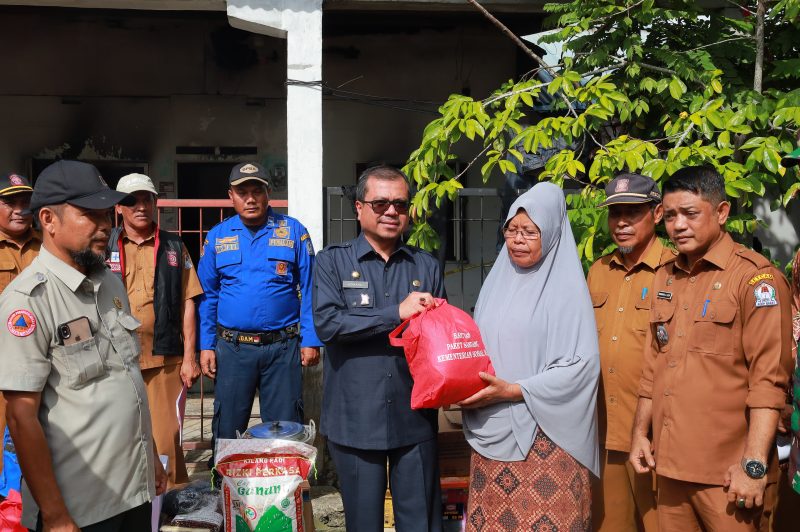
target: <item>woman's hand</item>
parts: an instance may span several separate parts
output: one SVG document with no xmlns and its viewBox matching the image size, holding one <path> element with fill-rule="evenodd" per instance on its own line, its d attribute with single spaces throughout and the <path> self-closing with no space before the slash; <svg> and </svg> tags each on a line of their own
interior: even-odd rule
<svg viewBox="0 0 800 532">
<path fill-rule="evenodd" d="M 480 371 L 479 376 L 488 386 L 474 394 L 470 397 L 457 404 L 463 409 L 471 409 L 484 407 L 493 404 L 501 402 L 517 402 L 523 400 L 521 388 L 519 384 L 510 383 L 490 374 Z"/>
</svg>

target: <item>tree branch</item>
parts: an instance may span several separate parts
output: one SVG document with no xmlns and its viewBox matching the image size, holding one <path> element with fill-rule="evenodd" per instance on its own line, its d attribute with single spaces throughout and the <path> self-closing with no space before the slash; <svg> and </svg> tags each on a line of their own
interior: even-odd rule
<svg viewBox="0 0 800 532">
<path fill-rule="evenodd" d="M 753 86 L 755 92 L 762 93 L 763 75 L 764 47 L 764 24 L 766 5 L 766 0 L 758 0 L 756 15 L 756 31 L 755 35 L 756 47 L 756 53 L 754 69 L 754 79 Z"/>
</svg>

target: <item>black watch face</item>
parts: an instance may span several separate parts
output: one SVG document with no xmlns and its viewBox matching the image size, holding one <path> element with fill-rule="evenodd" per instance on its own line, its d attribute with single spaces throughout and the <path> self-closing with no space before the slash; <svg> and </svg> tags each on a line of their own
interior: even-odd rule
<svg viewBox="0 0 800 532">
<path fill-rule="evenodd" d="M 765 475 L 766 471 L 765 466 L 761 463 L 757 461 L 748 461 L 745 465 L 746 473 L 752 478 L 757 479 L 761 478 Z"/>
</svg>

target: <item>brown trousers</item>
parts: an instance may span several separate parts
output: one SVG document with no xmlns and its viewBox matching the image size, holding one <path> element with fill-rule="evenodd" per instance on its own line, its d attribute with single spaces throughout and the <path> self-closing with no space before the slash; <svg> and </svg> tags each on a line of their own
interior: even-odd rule
<svg viewBox="0 0 800 532">
<path fill-rule="evenodd" d="M 763 508 L 739 509 L 727 501 L 727 494 L 723 487 L 682 481 L 658 475 L 658 519 L 660 530 L 664 532 L 680 531 L 685 532 L 767 532 L 769 528 L 769 522 L 776 500 L 777 487 L 775 483 L 768 484 L 764 496 Z"/>
<path fill-rule="evenodd" d="M 593 529 L 597 532 L 658 532 L 658 523 L 656 509 L 656 495 L 653 475 L 638 475 L 628 461 L 628 452 L 608 450 L 601 448 L 601 479 L 595 479 L 592 491 L 592 509 Z"/>
<path fill-rule="evenodd" d="M 183 386 L 180 376 L 180 363 L 157 368 L 145 369 L 142 372 L 151 413 L 153 434 L 157 449 L 160 455 L 167 455 L 169 459 L 167 470 L 168 476 L 168 488 L 188 482 L 188 478 L 183 451 L 179 444 L 179 428 L 176 410 L 176 400 Z"/>
</svg>

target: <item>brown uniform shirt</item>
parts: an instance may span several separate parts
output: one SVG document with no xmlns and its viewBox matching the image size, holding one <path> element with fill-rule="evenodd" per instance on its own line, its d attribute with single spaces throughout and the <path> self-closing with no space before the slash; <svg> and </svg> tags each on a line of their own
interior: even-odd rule
<svg viewBox="0 0 800 532">
<path fill-rule="evenodd" d="M 21 246 L 0 230 L 0 292 L 26 267 L 29 265 L 38 254 L 41 246 L 41 234 L 37 231 L 31 230 L 28 236 Z"/>
<path fill-rule="evenodd" d="M 689 271 L 683 255 L 657 271 L 655 278 L 654 295 L 646 343 L 645 360 L 639 396 L 652 399 L 653 415 L 652 421 L 657 474 L 679 480 L 722 486 L 726 470 L 743 459 L 748 429 L 748 408 L 783 409 L 792 364 L 791 345 L 791 297 L 788 282 L 764 257 L 734 242 L 728 234 L 724 234 Z M 769 480 L 777 479 L 777 463 L 774 452 L 767 471 Z"/>
<path fill-rule="evenodd" d="M 140 368 L 147 369 L 182 363 L 182 357 L 172 356 L 154 356 L 152 351 L 155 321 L 154 306 L 155 256 L 155 233 L 138 245 L 130 240 L 123 231 L 123 243 L 125 258 L 125 284 L 134 317 L 142 323 L 138 331 L 142 353 L 140 359 Z M 184 245 L 182 263 L 183 267 L 182 290 L 185 299 L 191 299 L 203 293 L 194 266 Z"/>
<path fill-rule="evenodd" d="M 655 296 L 652 290 L 656 270 L 664 264 L 675 259 L 676 252 L 666 247 L 657 239 L 630 270 L 625 267 L 620 252 L 616 251 L 597 260 L 590 269 L 587 280 L 594 308 L 600 348 L 601 373 L 600 390 L 598 401 L 599 433 L 601 445 L 610 450 L 629 452 L 632 426 L 638 399 L 638 391 L 642 370 L 642 363 L 646 333 L 649 323 L 651 303 Z"/>
</svg>

